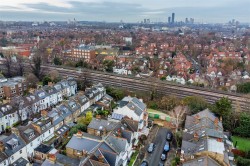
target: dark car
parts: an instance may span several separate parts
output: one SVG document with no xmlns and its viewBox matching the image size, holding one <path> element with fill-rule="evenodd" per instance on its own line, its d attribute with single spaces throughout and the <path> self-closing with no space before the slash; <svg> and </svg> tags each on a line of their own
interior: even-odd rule
<svg viewBox="0 0 250 166">
<path fill-rule="evenodd" d="M 147 161 L 143 161 L 140 166 L 148 166 L 148 162 Z"/>
<path fill-rule="evenodd" d="M 172 132 L 167 132 L 166 139 L 168 141 L 172 141 L 173 137 L 173 136 Z"/>
<path fill-rule="evenodd" d="M 162 153 L 161 158 L 162 161 L 165 161 L 167 157 L 165 153 Z"/>
<path fill-rule="evenodd" d="M 148 151 L 149 153 L 153 152 L 155 146 L 154 143 L 150 143 L 149 148 L 148 146 Z"/>
</svg>

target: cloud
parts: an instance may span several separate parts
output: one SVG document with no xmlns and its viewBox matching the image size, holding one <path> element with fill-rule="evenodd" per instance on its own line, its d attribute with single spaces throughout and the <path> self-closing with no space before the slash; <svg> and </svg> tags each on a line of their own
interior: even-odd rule
<svg viewBox="0 0 250 166">
<path fill-rule="evenodd" d="M 128 0 L 124 1 L 114 0 L 109 0 L 105 1 L 101 0 L 45 0 L 21 0 L 11 0 L 6 3 L 0 5 L 0 15 L 6 20 L 27 20 L 66 20 L 76 18 L 77 20 L 98 21 L 118 21 L 122 20 L 130 22 L 135 22 L 143 20 L 146 17 L 152 20 L 157 20 L 166 21 L 168 16 L 170 16 L 172 12 L 176 12 L 176 20 L 183 20 L 187 17 L 192 17 L 199 21 L 210 22 L 225 22 L 233 18 L 238 19 L 243 22 L 250 22 L 249 16 L 250 12 L 248 8 L 250 5 L 250 0 L 240 0 L 236 2 L 233 0 L 213 0 L 200 2 L 200 0 L 150 0 Z"/>
</svg>

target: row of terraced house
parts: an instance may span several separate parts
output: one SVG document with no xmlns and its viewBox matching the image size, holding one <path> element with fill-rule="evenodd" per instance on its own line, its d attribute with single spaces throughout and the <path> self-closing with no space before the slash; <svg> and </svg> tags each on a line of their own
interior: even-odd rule
<svg viewBox="0 0 250 166">
<path fill-rule="evenodd" d="M 77 84 L 75 80 L 69 77 L 67 80 L 63 80 L 52 86 L 45 86 L 26 96 L 13 98 L 14 101 L 8 104 L 3 104 L 0 109 L 0 116 L 1 132 L 3 132 L 7 129 L 11 128 L 11 133 L 2 133 L 0 136 L 0 166 L 15 165 L 29 165 L 30 160 L 41 162 L 48 156 L 42 154 L 49 147 L 55 151 L 54 147 L 60 144 L 64 140 L 67 133 L 74 123 L 79 115 L 84 113 L 89 107 L 99 101 L 99 103 L 105 103 L 111 101 L 110 96 L 106 95 L 106 89 L 100 84 L 95 85 L 87 90 L 83 93 L 77 93 Z M 28 122 L 25 126 L 21 126 L 13 127 L 13 125 L 19 121 Z M 40 114 L 40 118 L 32 118 L 36 114 Z M 44 143 L 49 143 L 48 147 Z"/>
</svg>

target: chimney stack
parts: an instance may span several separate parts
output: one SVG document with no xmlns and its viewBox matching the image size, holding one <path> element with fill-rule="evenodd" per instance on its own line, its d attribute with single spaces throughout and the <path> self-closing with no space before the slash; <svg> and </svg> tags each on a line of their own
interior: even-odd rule
<svg viewBox="0 0 250 166">
<path fill-rule="evenodd" d="M 18 136 L 20 136 L 20 133 L 18 129 L 14 127 L 12 127 L 11 130 L 11 132 Z"/>
<path fill-rule="evenodd" d="M 117 131 L 117 137 L 122 137 L 121 129 L 119 128 Z"/>
<path fill-rule="evenodd" d="M 196 115 L 195 118 L 195 122 L 196 124 L 199 123 L 200 119 L 199 115 Z"/>
<path fill-rule="evenodd" d="M 101 115 L 96 115 L 96 119 L 101 119 Z"/>
<path fill-rule="evenodd" d="M 102 163 L 104 163 L 104 156 L 103 155 L 99 155 L 98 157 L 98 161 Z"/>
<path fill-rule="evenodd" d="M 4 152 L 5 150 L 5 146 L 3 142 L 1 140 L 0 143 L 0 152 Z"/>
<path fill-rule="evenodd" d="M 75 137 L 82 138 L 83 134 L 83 131 L 82 133 L 79 129 L 78 131 L 75 135 L 77 136 Z"/>
<path fill-rule="evenodd" d="M 215 118 L 214 122 L 215 126 L 218 126 L 219 120 L 218 118 Z"/>
<path fill-rule="evenodd" d="M 44 118 L 46 118 L 48 114 L 49 113 L 45 110 L 42 110 L 41 112 L 41 116 Z"/>
<path fill-rule="evenodd" d="M 55 164 L 56 160 L 56 158 L 55 154 L 48 154 L 48 160 L 53 163 Z"/>
<path fill-rule="evenodd" d="M 197 141 L 199 140 L 199 136 L 198 133 L 195 132 L 194 135 L 194 140 Z"/>
</svg>

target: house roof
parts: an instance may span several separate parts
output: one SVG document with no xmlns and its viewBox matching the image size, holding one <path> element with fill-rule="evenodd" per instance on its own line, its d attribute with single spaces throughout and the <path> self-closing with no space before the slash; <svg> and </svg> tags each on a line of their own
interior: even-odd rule
<svg viewBox="0 0 250 166">
<path fill-rule="evenodd" d="M 113 130 L 118 123 L 117 122 L 107 121 L 109 120 L 100 119 L 92 118 L 92 119 L 89 125 L 88 124 L 88 128 L 91 128 L 97 130 L 102 130 L 107 129 L 105 130 L 109 131 Z"/>
<path fill-rule="evenodd" d="M 0 153 L 0 163 L 7 159 L 8 159 L 8 157 L 5 153 L 1 152 Z"/>
<path fill-rule="evenodd" d="M 141 101 L 135 97 L 131 98 L 133 97 L 127 96 L 129 97 L 124 97 L 119 103 L 119 107 L 121 108 L 125 106 L 126 106 L 131 110 L 132 110 L 139 116 L 143 113 L 146 108 L 146 105 Z"/>
<path fill-rule="evenodd" d="M 56 162 L 54 163 L 50 161 L 48 160 L 50 159 L 47 159 L 43 162 L 41 166 L 60 166 L 64 165 L 71 166 L 78 166 L 80 164 L 80 160 L 78 159 L 71 158 L 67 156 L 57 153 L 56 156 Z"/>
<path fill-rule="evenodd" d="M 0 117 L 2 115 L 3 116 L 11 114 L 17 111 L 16 110 L 13 106 L 12 106 L 9 104 L 2 104 L 4 105 L 0 105 L 0 113 L 1 111 Z"/>
<path fill-rule="evenodd" d="M 85 137 L 79 138 L 77 136 L 73 136 L 70 140 L 66 146 L 66 147 L 81 151 L 84 151 L 82 150 L 89 152 L 93 151 L 95 147 L 96 148 L 100 143 L 100 141 L 98 140 L 86 138 Z"/>
<path fill-rule="evenodd" d="M 20 158 L 10 165 L 11 166 L 26 166 L 29 162 L 25 159 L 22 157 L 20 157 Z"/>
<path fill-rule="evenodd" d="M 53 148 L 53 147 L 43 144 L 41 144 L 36 148 L 33 150 L 44 154 L 48 154 L 48 152 L 50 152 Z"/>
<path fill-rule="evenodd" d="M 126 126 L 129 130 L 134 132 L 138 131 L 139 122 L 125 117 L 125 118 L 122 119 L 121 123 Z"/>
<path fill-rule="evenodd" d="M 203 156 L 205 157 L 200 157 L 196 159 L 191 160 L 187 162 L 183 163 L 183 166 L 220 166 L 220 164 L 216 162 L 216 161 L 211 158 L 207 156 Z"/>
<path fill-rule="evenodd" d="M 9 156 L 13 155 L 14 154 L 20 150 L 24 147 L 26 146 L 25 142 L 17 136 L 14 134 L 12 134 L 8 136 L 2 135 L 0 138 L 0 140 L 4 143 L 5 147 L 5 153 Z"/>
<path fill-rule="evenodd" d="M 31 142 L 36 139 L 36 138 L 40 136 L 40 135 L 37 131 L 32 124 L 29 124 L 25 126 L 21 126 L 17 127 L 17 131 L 18 130 L 21 137 L 26 143 L 27 144 Z"/>
<path fill-rule="evenodd" d="M 127 140 L 123 138 L 118 137 L 111 135 L 110 135 L 106 138 L 105 142 L 109 144 L 110 146 L 114 148 L 117 153 L 121 153 L 121 152 L 125 151 L 126 146 L 127 142 Z"/>
</svg>

